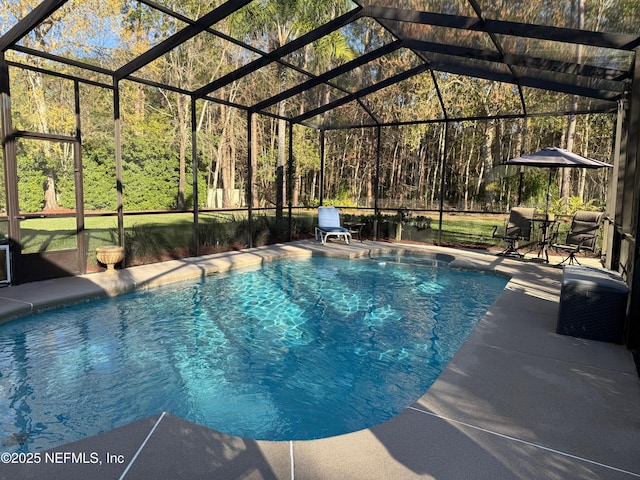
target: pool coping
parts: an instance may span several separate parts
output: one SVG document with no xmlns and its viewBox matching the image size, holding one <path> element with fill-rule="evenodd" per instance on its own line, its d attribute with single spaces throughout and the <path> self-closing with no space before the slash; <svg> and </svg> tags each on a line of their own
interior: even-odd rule
<svg viewBox="0 0 640 480">
<path fill-rule="evenodd" d="M 369 242 L 356 243 L 300 241 L 292 243 L 129 268 L 112 275 L 102 273 L 53 280 L 0 289 L 0 319 L 12 319 L 41 309 L 194 278 L 286 257 L 318 255 L 353 257 L 397 250 L 454 255 L 454 267 L 495 271 L 510 277 L 508 284 L 434 384 L 414 404 L 389 421 L 361 431 L 318 440 L 283 442 L 255 441 L 229 436 L 165 413 L 42 453 L 52 456 L 37 464 L 1 465 L 0 479 L 7 478 L 110 478 L 332 478 L 452 478 L 640 478 L 640 386 L 631 355 L 623 346 L 559 335 L 555 331 L 562 271 L 533 261 L 521 261 L 481 252 L 440 247 Z M 101 463 L 91 463 L 94 454 Z"/>
</svg>

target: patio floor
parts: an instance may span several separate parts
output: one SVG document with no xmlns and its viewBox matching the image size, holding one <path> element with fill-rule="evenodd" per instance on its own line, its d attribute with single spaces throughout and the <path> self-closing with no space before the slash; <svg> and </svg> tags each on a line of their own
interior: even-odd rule
<svg viewBox="0 0 640 480">
<path fill-rule="evenodd" d="M 1 464 L 0 479 L 237 479 L 450 479 L 640 479 L 640 382 L 631 354 L 624 346 L 555 334 L 562 270 L 532 261 L 503 258 L 484 252 L 370 242 L 343 243 L 304 241 L 238 252 L 181 260 L 121 270 L 115 275 L 91 274 L 0 289 L 0 320 L 52 305 L 166 283 L 290 255 L 309 255 L 315 252 L 338 255 L 364 255 L 371 250 L 401 248 L 455 255 L 458 265 L 501 271 L 511 276 L 510 282 L 431 388 L 409 408 L 387 422 L 365 430 L 320 440 L 283 442 L 254 441 L 225 435 L 165 413 L 42 453 L 40 464 Z"/>
</svg>

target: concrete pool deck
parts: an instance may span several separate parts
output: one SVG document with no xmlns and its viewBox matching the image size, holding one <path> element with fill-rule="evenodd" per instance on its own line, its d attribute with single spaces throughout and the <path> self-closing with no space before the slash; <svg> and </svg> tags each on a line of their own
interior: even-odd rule
<svg viewBox="0 0 640 480">
<path fill-rule="evenodd" d="M 498 271 L 509 275 L 511 280 L 432 387 L 412 405 L 387 422 L 362 431 L 319 440 L 283 442 L 255 441 L 229 436 L 165 413 L 41 453 L 39 464 L 0 464 L 0 479 L 271 479 L 492 479 L 640 479 L 640 383 L 631 354 L 624 346 L 555 334 L 562 270 L 538 263 L 501 257 L 486 253 L 437 247 L 366 242 L 326 242 L 303 241 L 286 244 L 124 269 L 113 275 L 100 273 L 0 288 L 0 321 L 64 302 L 77 301 L 192 278 L 286 256 L 320 254 L 360 256 L 372 250 L 399 248 L 454 255 L 461 265 Z"/>
</svg>

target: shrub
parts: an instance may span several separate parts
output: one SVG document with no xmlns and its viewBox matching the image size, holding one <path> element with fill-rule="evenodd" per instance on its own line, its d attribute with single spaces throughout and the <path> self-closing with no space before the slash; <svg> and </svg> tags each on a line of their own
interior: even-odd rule
<svg viewBox="0 0 640 480">
<path fill-rule="evenodd" d="M 206 247 L 219 248 L 226 248 L 234 241 L 235 233 L 235 219 L 226 219 L 208 218 L 207 220 L 203 221 L 199 225 L 199 245 Z"/>
<path fill-rule="evenodd" d="M 549 212 L 558 215 L 573 215 L 577 210 L 592 211 L 600 210 L 594 204 L 594 200 L 592 199 L 585 203 L 581 197 L 576 196 L 572 197 L 569 197 L 565 199 L 554 199 L 549 206 Z"/>
<path fill-rule="evenodd" d="M 136 224 L 125 230 L 125 253 L 130 262 L 144 258 L 158 259 L 164 253 L 170 251 L 171 245 L 167 237 L 163 225 L 145 224 L 142 225 Z"/>
</svg>

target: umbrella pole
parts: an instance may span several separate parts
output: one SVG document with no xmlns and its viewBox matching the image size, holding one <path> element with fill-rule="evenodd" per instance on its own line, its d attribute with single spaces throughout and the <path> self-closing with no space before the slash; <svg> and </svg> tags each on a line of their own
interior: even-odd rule
<svg viewBox="0 0 640 480">
<path fill-rule="evenodd" d="M 522 200 L 523 180 L 524 172 L 524 168 L 522 165 L 520 168 L 519 176 L 518 195 L 517 202 L 518 206 L 521 205 Z"/>
<path fill-rule="evenodd" d="M 546 206 L 545 213 L 548 218 L 549 209 L 550 191 L 550 186 L 552 181 L 553 169 L 550 168 L 549 171 L 548 186 L 546 200 Z"/>
</svg>

